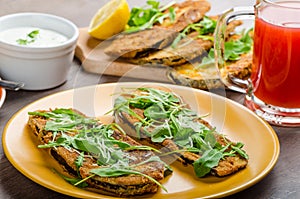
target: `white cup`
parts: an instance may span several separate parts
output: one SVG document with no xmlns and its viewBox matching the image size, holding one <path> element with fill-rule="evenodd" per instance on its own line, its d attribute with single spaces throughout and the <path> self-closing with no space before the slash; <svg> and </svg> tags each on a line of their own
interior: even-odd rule
<svg viewBox="0 0 300 199">
<path fill-rule="evenodd" d="M 0 76 L 2 79 L 25 83 L 23 89 L 28 90 L 40 90 L 52 88 L 62 84 L 66 81 L 68 72 L 71 66 L 74 55 L 74 52 L 79 34 L 78 28 L 70 21 L 64 18 L 53 15 L 41 13 L 18 13 L 0 17 L 0 32 L 13 28 L 24 27 L 35 27 L 56 32 L 66 37 L 68 39 L 62 43 L 52 46 L 30 46 L 14 44 L 3 41 L 0 40 Z"/>
</svg>

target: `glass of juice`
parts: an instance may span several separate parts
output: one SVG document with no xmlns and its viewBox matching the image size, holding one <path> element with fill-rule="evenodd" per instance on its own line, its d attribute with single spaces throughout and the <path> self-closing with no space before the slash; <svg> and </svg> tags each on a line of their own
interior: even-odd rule
<svg viewBox="0 0 300 199">
<path fill-rule="evenodd" d="M 233 8 L 223 13 L 219 19 L 215 35 L 215 55 L 217 67 L 220 73 L 220 77 L 227 87 L 233 90 L 245 92 L 245 105 L 261 117 L 272 124 L 283 126 L 300 126 L 300 1 L 292 0 L 261 0 L 253 7 L 239 7 Z M 226 71 L 226 64 L 229 62 L 223 58 L 226 51 L 225 47 L 226 38 L 224 38 L 224 31 L 228 23 L 234 20 L 243 20 L 250 19 L 254 21 L 253 40 L 252 63 L 251 76 L 247 79 L 240 79 L 236 77 L 232 77 Z"/>
</svg>

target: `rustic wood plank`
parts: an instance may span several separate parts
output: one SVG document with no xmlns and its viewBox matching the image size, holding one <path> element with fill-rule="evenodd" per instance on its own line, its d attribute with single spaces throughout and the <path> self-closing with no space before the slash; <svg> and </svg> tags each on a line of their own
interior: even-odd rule
<svg viewBox="0 0 300 199">
<path fill-rule="evenodd" d="M 109 56 L 104 53 L 104 49 L 109 45 L 110 41 L 103 41 L 95 39 L 89 36 L 86 28 L 80 28 L 80 34 L 75 52 L 75 56 L 79 59 L 84 70 L 88 72 L 105 75 L 111 75 L 121 77 L 129 77 L 162 82 L 171 82 L 167 76 L 168 67 L 164 66 L 144 66 L 127 63 Z"/>
</svg>

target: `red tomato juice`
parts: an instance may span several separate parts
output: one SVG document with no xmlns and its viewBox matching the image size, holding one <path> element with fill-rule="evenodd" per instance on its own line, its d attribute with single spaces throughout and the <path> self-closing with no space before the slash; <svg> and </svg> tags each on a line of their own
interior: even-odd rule
<svg viewBox="0 0 300 199">
<path fill-rule="evenodd" d="M 253 70 L 251 78 L 253 83 L 253 89 L 254 95 L 265 103 L 286 108 L 300 108 L 300 9 L 298 10 L 298 14 L 293 16 L 286 16 L 290 13 L 282 13 L 266 8 L 265 8 L 260 11 L 262 16 L 264 17 L 256 16 L 255 24 L 253 62 Z M 296 18 L 296 21 L 287 21 L 288 17 L 292 18 Z M 271 18 L 272 23 L 268 22 L 267 18 Z M 284 14 L 283 21 L 279 15 Z M 274 18 L 279 19 L 279 21 L 274 22 Z M 272 18 L 274 14 L 278 16 L 276 17 Z"/>
</svg>

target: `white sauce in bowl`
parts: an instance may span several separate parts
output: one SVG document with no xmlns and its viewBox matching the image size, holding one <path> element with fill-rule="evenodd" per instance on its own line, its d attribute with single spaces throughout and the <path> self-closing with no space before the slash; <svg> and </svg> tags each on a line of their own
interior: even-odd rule
<svg viewBox="0 0 300 199">
<path fill-rule="evenodd" d="M 11 44 L 15 45 L 33 47 L 51 47 L 59 45 L 67 41 L 68 39 L 67 37 L 55 31 L 33 27 L 19 27 L 15 28 L 11 28 L 0 32 L 0 41 Z M 30 37 L 30 35 L 32 35 L 35 37 Z M 31 33 L 36 33 L 34 34 L 29 34 Z"/>
</svg>

